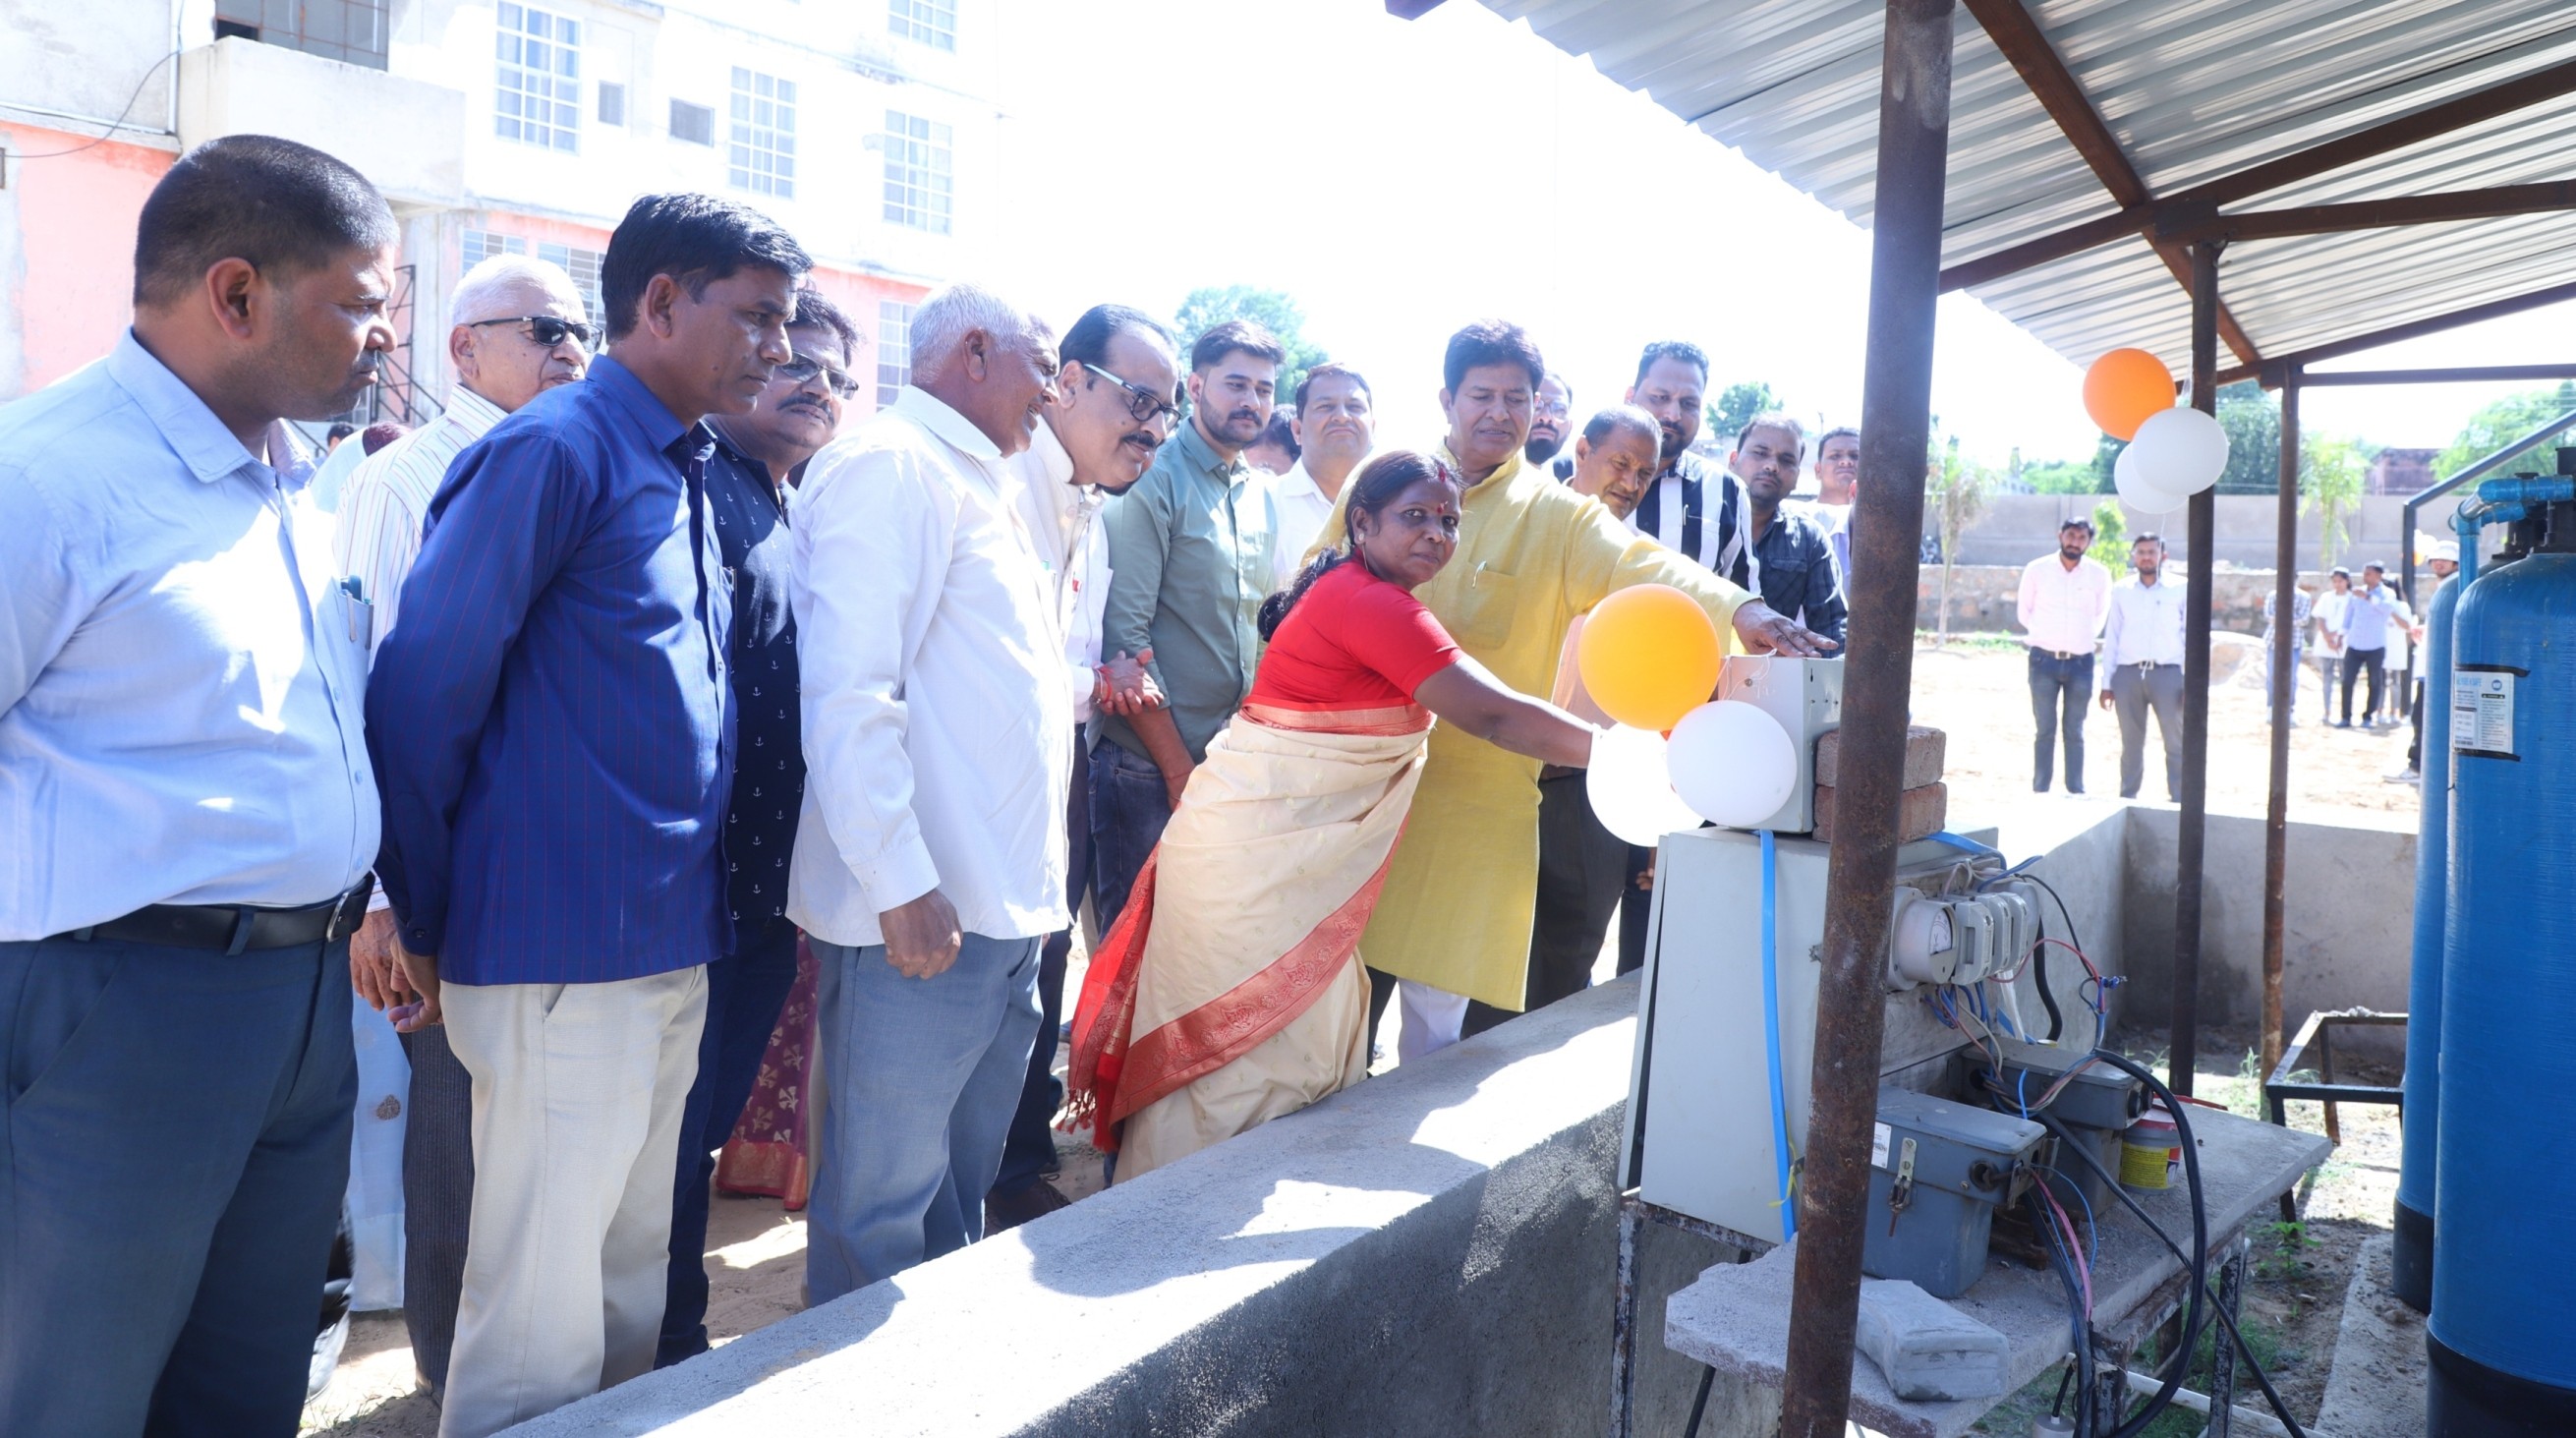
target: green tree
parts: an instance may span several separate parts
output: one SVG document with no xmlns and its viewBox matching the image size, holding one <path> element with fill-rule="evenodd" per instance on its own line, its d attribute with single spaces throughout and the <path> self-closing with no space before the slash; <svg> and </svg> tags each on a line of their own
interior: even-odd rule
<svg viewBox="0 0 2576 1438">
<path fill-rule="evenodd" d="M 2089 494 L 2098 492 L 2098 477 L 2089 459 L 2084 461 L 2057 460 L 2026 464 L 2020 474 L 2033 493 L 2052 494 Z"/>
<path fill-rule="evenodd" d="M 2088 556 L 2103 564 L 2110 572 L 2114 580 L 2124 577 L 2128 569 L 2130 545 L 2126 533 L 2122 509 L 2116 499 L 2104 499 L 2095 506 L 2092 517 L 2095 528 L 2095 539 L 2086 552 Z"/>
<path fill-rule="evenodd" d="M 1937 642 L 1945 647 L 1949 636 L 1950 604 L 1953 575 L 1959 543 L 1965 529 L 1981 515 L 1997 478 L 1992 470 L 1962 457 L 1957 436 L 1951 436 L 1935 451 L 1928 476 L 1927 501 L 1935 507 L 1941 546 L 1941 586 L 1938 610 Z"/>
<path fill-rule="evenodd" d="M 2303 511 L 2312 508 L 2321 513 L 2320 566 L 2331 569 L 2347 538 L 2343 519 L 2359 505 L 2367 466 L 2360 444 L 2350 438 L 2322 436 L 2303 442 L 2300 481 Z"/>
<path fill-rule="evenodd" d="M 2124 442 L 2103 434 L 2098 437 L 2096 450 L 2092 463 L 2095 479 L 2092 492 L 2106 494 L 2116 493 L 2115 469 L 2117 458 L 2126 447 Z"/>
<path fill-rule="evenodd" d="M 1200 336 L 1223 322 L 1239 318 L 1252 320 L 1266 327 L 1287 351 L 1277 382 L 1277 397 L 1284 405 L 1307 370 L 1328 357 L 1322 349 L 1304 338 L 1302 307 L 1286 292 L 1246 285 L 1195 288 L 1182 300 L 1175 323 L 1180 359 L 1186 370 L 1191 349 Z"/>
<path fill-rule="evenodd" d="M 1705 433 L 1718 447 L 1731 449 L 1743 426 L 1757 415 L 1779 409 L 1780 402 L 1768 383 L 1757 381 L 1732 383 L 1706 404 Z"/>
<path fill-rule="evenodd" d="M 2537 389 L 2499 399 L 2478 411 L 2434 462 L 2433 475 L 2438 480 L 2448 477 L 2563 414 L 2576 410 L 2576 382 L 2562 382 L 2555 390 Z M 2547 441 L 2518 454 L 2490 473 L 2507 474 L 2519 472 L 2556 473 L 2554 447 Z"/>
<path fill-rule="evenodd" d="M 2224 494 L 2277 494 L 2279 489 L 2280 419 L 2278 404 L 2255 382 L 2247 381 L 2219 389 L 2217 417 L 2230 442 L 2229 458 L 2215 491 Z"/>
</svg>

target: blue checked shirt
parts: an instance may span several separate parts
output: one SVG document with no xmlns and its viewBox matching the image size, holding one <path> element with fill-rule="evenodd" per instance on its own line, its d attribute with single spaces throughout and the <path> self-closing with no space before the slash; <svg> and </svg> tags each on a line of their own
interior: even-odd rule
<svg viewBox="0 0 2576 1438">
<path fill-rule="evenodd" d="M 253 457 L 193 391 L 128 333 L 102 361 L 0 411 L 0 942 L 33 940 L 117 918 L 154 903 L 300 906 L 334 898 L 361 878 L 377 847 L 377 802 L 361 720 L 365 665 L 363 618 L 336 585 L 328 521 L 301 494 L 304 466 L 279 471 Z"/>
<path fill-rule="evenodd" d="M 459 455 L 431 504 L 422 551 L 404 586 L 402 620 L 378 648 L 368 695 L 369 730 L 385 806 L 385 847 L 378 868 L 410 949 L 439 955 L 442 980 L 472 984 L 604 982 L 708 963 L 730 949 L 721 832 L 733 761 L 733 716 L 724 661 L 732 604 L 706 499 L 705 468 L 714 440 L 704 425 L 684 425 L 613 357 L 598 359 L 587 381 L 546 391 Z"/>
</svg>

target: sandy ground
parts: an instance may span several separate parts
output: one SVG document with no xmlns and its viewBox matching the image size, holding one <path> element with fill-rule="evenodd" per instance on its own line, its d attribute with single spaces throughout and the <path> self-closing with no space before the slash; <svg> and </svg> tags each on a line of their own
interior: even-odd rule
<svg viewBox="0 0 2576 1438">
<path fill-rule="evenodd" d="M 1919 649 L 1915 661 L 1915 719 L 1947 730 L 1952 820 L 1971 823 L 1983 811 L 2036 803 L 2116 804 L 2119 738 L 2115 716 L 2095 710 L 2087 723 L 2089 795 L 2037 799 L 2030 790 L 2033 733 L 2023 651 L 1981 638 Z M 2248 1296 L 2257 1311 L 2284 1323 L 2287 1350 L 2302 1355 L 2276 1376 L 2306 1419 L 2315 1413 L 2351 1256 L 2367 1233 L 2386 1230 L 2396 1165 L 2396 1119 L 2387 1109 L 2344 1109 L 2345 1146 L 2310 1200 L 2309 1236 L 2320 1246 L 2287 1251 Z M 2307 672 L 2293 735 L 2291 814 L 2388 828 L 2414 826 L 2418 790 L 2384 780 L 2404 766 L 2407 730 L 2340 730 L 2316 724 L 2317 680 Z M 719 1345 L 800 1309 L 805 1224 L 774 1200 L 717 1197 L 710 1217 L 711 1333 Z M 437 1410 L 415 1386 L 410 1349 L 399 1313 L 359 1315 L 333 1384 L 305 1410 L 305 1431 L 343 1438 L 434 1438 Z M 2213 811 L 2260 816 L 2268 789 L 2268 735 L 2256 664 L 2212 693 L 2209 791 Z M 1077 1199 L 1100 1189 L 1100 1156 L 1085 1143 L 1059 1134 L 1065 1172 L 1057 1186 Z M 2244 1082 L 2218 1058 L 2200 1092 L 2222 1098 Z M 2161 752 L 2150 735 L 2145 794 L 2161 796 Z M 2213 1056 L 2244 1052 L 2250 1041 L 2238 1036 L 2203 1046 Z M 1082 973 L 1078 954 L 1067 992 L 1077 992 Z M 2293 1113 L 2293 1123 L 2315 1130 L 2319 1119 Z M 1382 1045 L 1392 1055 L 1393 1012 Z"/>
</svg>

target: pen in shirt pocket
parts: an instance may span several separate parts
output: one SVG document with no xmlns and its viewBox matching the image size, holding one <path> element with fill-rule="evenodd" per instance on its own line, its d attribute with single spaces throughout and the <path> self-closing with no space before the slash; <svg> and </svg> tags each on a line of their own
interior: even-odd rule
<svg viewBox="0 0 2576 1438">
<path fill-rule="evenodd" d="M 346 602 L 346 618 L 349 640 L 354 643 L 364 643 L 369 639 L 372 620 L 372 601 L 365 597 L 363 579 L 356 575 L 347 575 L 339 581 L 338 587 Z"/>
</svg>

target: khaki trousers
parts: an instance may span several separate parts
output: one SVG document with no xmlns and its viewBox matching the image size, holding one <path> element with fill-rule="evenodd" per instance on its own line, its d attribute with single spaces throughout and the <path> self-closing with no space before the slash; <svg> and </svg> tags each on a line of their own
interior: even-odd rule
<svg viewBox="0 0 2576 1438">
<path fill-rule="evenodd" d="M 683 1106 L 694 1077 L 706 999 L 705 968 L 701 966 L 635 979 L 579 984 L 444 985 L 441 995 L 450 1045 L 471 1079 L 474 1188 L 462 1294 L 440 1428 L 441 1438 L 481 1438 L 652 1369 L 665 1297 L 674 1170 Z"/>
</svg>

